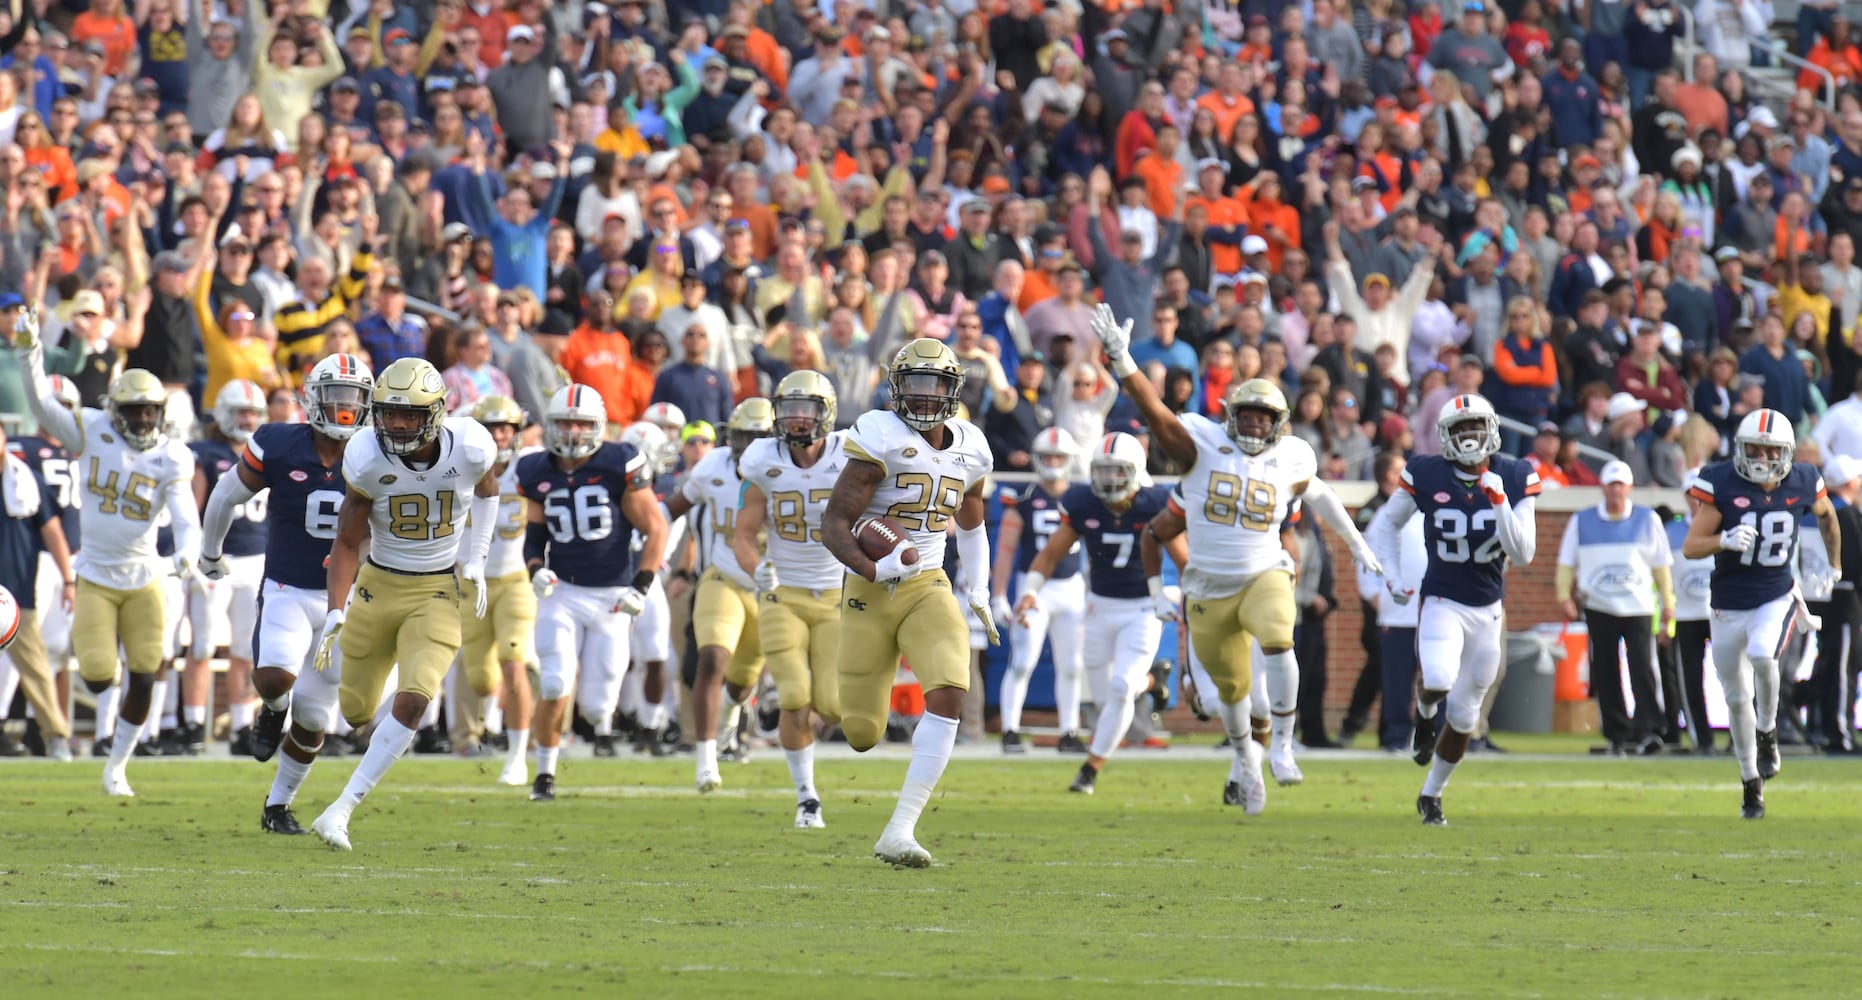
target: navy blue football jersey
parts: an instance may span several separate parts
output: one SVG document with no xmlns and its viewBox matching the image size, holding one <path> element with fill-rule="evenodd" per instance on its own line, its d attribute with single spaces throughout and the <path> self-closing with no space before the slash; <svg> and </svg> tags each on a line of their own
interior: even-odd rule
<svg viewBox="0 0 1862 1000">
<path fill-rule="evenodd" d="M 222 554 L 226 556 L 250 556 L 264 553 L 267 542 L 265 520 L 269 496 L 263 493 L 235 507 L 233 519 L 222 543 Z M 240 459 L 229 442 L 218 439 L 204 439 L 188 444 L 196 458 L 196 466 L 205 476 L 207 491 L 210 496 L 221 477 L 234 469 Z"/>
<path fill-rule="evenodd" d="M 630 444 L 603 443 L 589 461 L 571 472 L 562 471 L 547 450 L 520 458 L 517 473 L 519 493 L 540 506 L 550 537 L 545 563 L 563 582 L 586 587 L 612 587 L 630 584 L 638 562 L 631 544 L 635 529 L 621 512 L 621 496 L 631 488 L 651 488 L 651 483 L 639 477 L 646 463 Z"/>
<path fill-rule="evenodd" d="M 1423 597 L 1436 596 L 1475 608 L 1504 600 L 1504 572 L 1508 562 L 1498 537 L 1495 510 L 1478 485 L 1478 479 L 1440 456 L 1418 456 L 1403 470 L 1402 487 L 1412 495 L 1416 508 L 1424 517 L 1424 540 L 1429 557 L 1420 592 Z M 1538 474 L 1524 462 L 1496 456 L 1489 461 L 1489 470 L 1502 477 L 1510 504 L 1540 495 Z"/>
<path fill-rule="evenodd" d="M 1689 495 L 1719 511 L 1724 529 L 1745 523 L 1757 532 L 1756 542 L 1744 552 L 1721 551 L 1714 556 L 1710 601 L 1712 609 L 1750 610 L 1788 594 L 1792 587 L 1800 516 L 1825 496 L 1824 481 L 1815 466 L 1798 461 L 1784 479 L 1769 492 L 1739 475 L 1730 460 L 1701 468 Z"/>
<path fill-rule="evenodd" d="M 57 504 L 62 525 L 70 551 L 76 554 L 81 544 L 80 513 L 74 503 L 77 497 L 77 477 L 81 474 L 77 464 L 65 448 L 38 437 L 28 436 L 8 439 L 7 450 L 20 457 L 33 470 Z"/>
<path fill-rule="evenodd" d="M 1018 574 L 1027 572 L 1035 557 L 1047 544 L 1062 522 L 1061 505 L 1063 497 L 1072 493 L 1071 489 L 1059 496 L 1049 493 L 1038 484 L 1031 484 L 1020 490 L 1005 490 L 1001 498 L 1005 510 L 1014 509 L 1023 521 L 1023 527 L 1018 540 L 1015 568 Z M 1049 579 L 1071 578 L 1081 569 L 1078 546 L 1064 554 L 1049 575 Z"/>
<path fill-rule="evenodd" d="M 311 591 L 324 591 L 327 587 L 326 561 L 337 533 L 338 519 L 347 489 L 341 465 L 325 466 L 316 451 L 314 430 L 307 424 L 272 423 L 259 427 L 248 442 L 240 460 L 268 486 L 265 577 L 278 583 Z"/>
<path fill-rule="evenodd" d="M 1149 593 L 1139 548 L 1140 535 L 1150 520 L 1165 509 L 1171 499 L 1168 487 L 1152 486 L 1140 488 L 1126 510 L 1115 513 L 1085 485 L 1074 485 L 1060 497 L 1060 516 L 1081 537 L 1090 565 L 1088 582 L 1091 593 L 1099 597 L 1126 599 L 1148 597 Z"/>
</svg>

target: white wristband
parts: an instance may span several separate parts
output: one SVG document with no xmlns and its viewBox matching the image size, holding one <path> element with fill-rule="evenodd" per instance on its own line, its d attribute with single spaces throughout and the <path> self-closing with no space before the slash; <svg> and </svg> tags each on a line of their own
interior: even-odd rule
<svg viewBox="0 0 1862 1000">
<path fill-rule="evenodd" d="M 1157 576 L 1147 577 L 1147 588 L 1150 596 L 1154 599 L 1161 598 L 1164 594 L 1164 586 L 1160 577 Z"/>
<path fill-rule="evenodd" d="M 1127 378 L 1138 373 L 1139 369 L 1128 353 L 1110 359 L 1112 373 L 1120 380 Z"/>
<path fill-rule="evenodd" d="M 1021 594 L 1026 595 L 1038 593 L 1048 579 L 1044 574 L 1030 570 L 1023 575 Z"/>
</svg>

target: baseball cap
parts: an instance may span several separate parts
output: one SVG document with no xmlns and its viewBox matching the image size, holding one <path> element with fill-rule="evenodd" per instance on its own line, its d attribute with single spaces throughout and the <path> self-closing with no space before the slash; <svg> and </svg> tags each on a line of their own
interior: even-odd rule
<svg viewBox="0 0 1862 1000">
<path fill-rule="evenodd" d="M 76 293 L 72 300 L 73 305 L 72 309 L 73 315 L 81 315 L 90 314 L 101 315 L 104 311 L 104 303 L 101 294 L 93 289 L 83 289 Z"/>
<path fill-rule="evenodd" d="M 152 261 L 152 267 L 157 272 L 185 272 L 189 266 L 189 262 L 178 251 L 168 250 L 157 254 Z"/>
<path fill-rule="evenodd" d="M 1557 423 L 1549 420 L 1540 422 L 1537 428 L 1537 433 L 1542 435 L 1547 434 L 1556 436 L 1560 433 L 1560 429 Z"/>
<path fill-rule="evenodd" d="M 1196 162 L 1195 167 L 1198 173 L 1207 169 L 1214 169 L 1226 171 L 1226 165 L 1221 159 L 1213 157 L 1205 157 Z"/>
<path fill-rule="evenodd" d="M 0 293 L 0 310 L 15 309 L 20 308 L 24 305 L 24 301 L 21 295 L 16 292 L 7 292 L 5 293 Z"/>
<path fill-rule="evenodd" d="M 1844 192 L 1862 192 L 1862 175 L 1852 175 L 1847 178 L 1844 183 Z"/>
<path fill-rule="evenodd" d="M 521 40 L 535 41 L 535 34 L 532 29 L 525 25 L 519 24 L 510 28 L 507 32 L 506 42 Z"/>
<path fill-rule="evenodd" d="M 557 175 L 556 166 L 546 161 L 540 161 L 530 166 L 530 177 L 535 180 L 554 180 Z"/>
<path fill-rule="evenodd" d="M 1606 485 L 1614 483 L 1634 485 L 1634 476 L 1630 467 L 1626 462 L 1619 460 L 1612 460 L 1604 465 L 1599 476 L 1600 482 Z"/>
<path fill-rule="evenodd" d="M 717 438 L 715 428 L 710 422 L 701 420 L 687 423 L 680 431 L 680 445 L 686 444 L 698 438 L 715 444 Z"/>
<path fill-rule="evenodd" d="M 404 292 L 404 287 L 402 279 L 397 275 L 390 275 L 384 278 L 381 288 L 386 292 Z"/>
<path fill-rule="evenodd" d="M 962 211 L 966 213 L 974 212 L 978 211 L 987 212 L 990 206 L 987 201 L 979 197 L 974 197 L 965 202 Z"/>
<path fill-rule="evenodd" d="M 345 76 L 338 79 L 331 87 L 332 92 L 336 92 L 359 93 L 359 82 L 353 77 L 349 76 Z"/>
<path fill-rule="evenodd" d="M 388 31 L 384 37 L 384 44 L 390 46 L 398 44 L 411 44 L 412 40 L 410 35 L 405 29 L 395 28 Z"/>
<path fill-rule="evenodd" d="M 1374 284 L 1380 284 L 1386 288 L 1390 287 L 1391 283 L 1389 277 L 1381 272 L 1374 272 L 1364 277 L 1363 282 L 1364 286 L 1368 287 Z"/>
<path fill-rule="evenodd" d="M 470 228 L 463 223 L 455 222 L 446 225 L 443 229 L 441 234 L 443 242 L 450 243 L 471 239 L 472 235 Z"/>
<path fill-rule="evenodd" d="M 1824 463 L 1821 472 L 1827 486 L 1841 486 L 1857 479 L 1862 473 L 1862 461 L 1848 455 L 1836 454 Z M 0 308 L 5 308 L 4 300 L 0 298 Z"/>
<path fill-rule="evenodd" d="M 1606 411 L 1606 418 L 1612 420 L 1633 413 L 1640 412 L 1646 409 L 1648 405 L 1646 401 L 1637 398 L 1626 392 L 1617 392 L 1609 400 Z"/>
<path fill-rule="evenodd" d="M 1269 248 L 1265 239 L 1257 235 L 1250 235 L 1243 238 L 1241 245 L 1241 250 L 1244 255 L 1251 255 L 1259 253 L 1267 253 Z"/>
<path fill-rule="evenodd" d="M 1739 252 L 1737 248 L 1730 245 L 1719 247 L 1714 254 L 1714 259 L 1718 262 L 1722 263 L 1739 259 Z"/>
<path fill-rule="evenodd" d="M 1128 41 L 1128 35 L 1121 29 L 1115 28 L 1104 33 L 1101 37 L 1102 42 L 1108 44 L 1114 41 Z"/>
<path fill-rule="evenodd" d="M 1376 180 L 1367 176 L 1358 176 L 1352 180 L 1351 188 L 1353 192 L 1357 192 L 1369 189 L 1374 190 L 1377 185 Z"/>
</svg>

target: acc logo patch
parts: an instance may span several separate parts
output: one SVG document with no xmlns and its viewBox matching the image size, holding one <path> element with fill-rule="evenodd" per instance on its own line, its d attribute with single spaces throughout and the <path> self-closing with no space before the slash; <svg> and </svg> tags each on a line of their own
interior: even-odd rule
<svg viewBox="0 0 1862 1000">
<path fill-rule="evenodd" d="M 1451 499 L 1450 493 L 1445 492 L 1437 492 L 1433 497 L 1434 501 L 1438 503 L 1448 503 Z"/>
<path fill-rule="evenodd" d="M 907 459 L 915 457 L 919 451 L 914 447 L 907 447 L 902 453 L 902 457 Z"/>
<path fill-rule="evenodd" d="M 546 493 L 550 491 L 552 483 L 545 481 L 538 484 L 537 489 L 539 493 Z"/>
<path fill-rule="evenodd" d="M 766 475 L 772 478 L 778 477 L 781 473 L 782 470 L 778 468 L 772 468 L 767 471 Z"/>
<path fill-rule="evenodd" d="M 115 438 L 106 432 L 102 437 L 103 442 L 107 444 L 111 444 L 115 443 Z"/>
<path fill-rule="evenodd" d="M 1732 499 L 1733 506 L 1744 509 L 1750 505 L 1750 500 L 1744 496 L 1737 496 Z"/>
<path fill-rule="evenodd" d="M 1096 519 L 1089 519 L 1084 522 L 1084 526 L 1089 529 L 1096 529 L 1100 526 L 1100 522 Z"/>
<path fill-rule="evenodd" d="M 383 485 L 393 484 L 398 479 L 398 475 L 390 474 L 382 476 L 379 481 Z"/>
<path fill-rule="evenodd" d="M 1235 453 L 1233 448 L 1226 446 L 1222 446 L 1218 449 L 1220 454 L 1227 455 Z"/>
<path fill-rule="evenodd" d="M 294 470 L 289 473 L 289 478 L 295 482 L 305 482 L 308 478 L 308 474 L 301 470 Z"/>
<path fill-rule="evenodd" d="M 723 481 L 720 479 L 714 478 L 711 482 L 714 487 L 721 486 Z"/>
</svg>

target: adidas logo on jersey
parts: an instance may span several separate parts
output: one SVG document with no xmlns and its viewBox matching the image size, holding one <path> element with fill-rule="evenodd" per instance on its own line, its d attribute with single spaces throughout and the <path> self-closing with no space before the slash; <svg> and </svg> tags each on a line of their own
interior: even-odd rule
<svg viewBox="0 0 1862 1000">
<path fill-rule="evenodd" d="M 457 478 L 458 474 L 458 470 L 455 468 L 449 468 L 443 473 L 442 478 Z"/>
<path fill-rule="evenodd" d="M 388 485 L 393 483 L 398 480 L 398 476 L 394 474 L 390 474 L 380 477 L 379 482 L 383 485 Z"/>
</svg>

